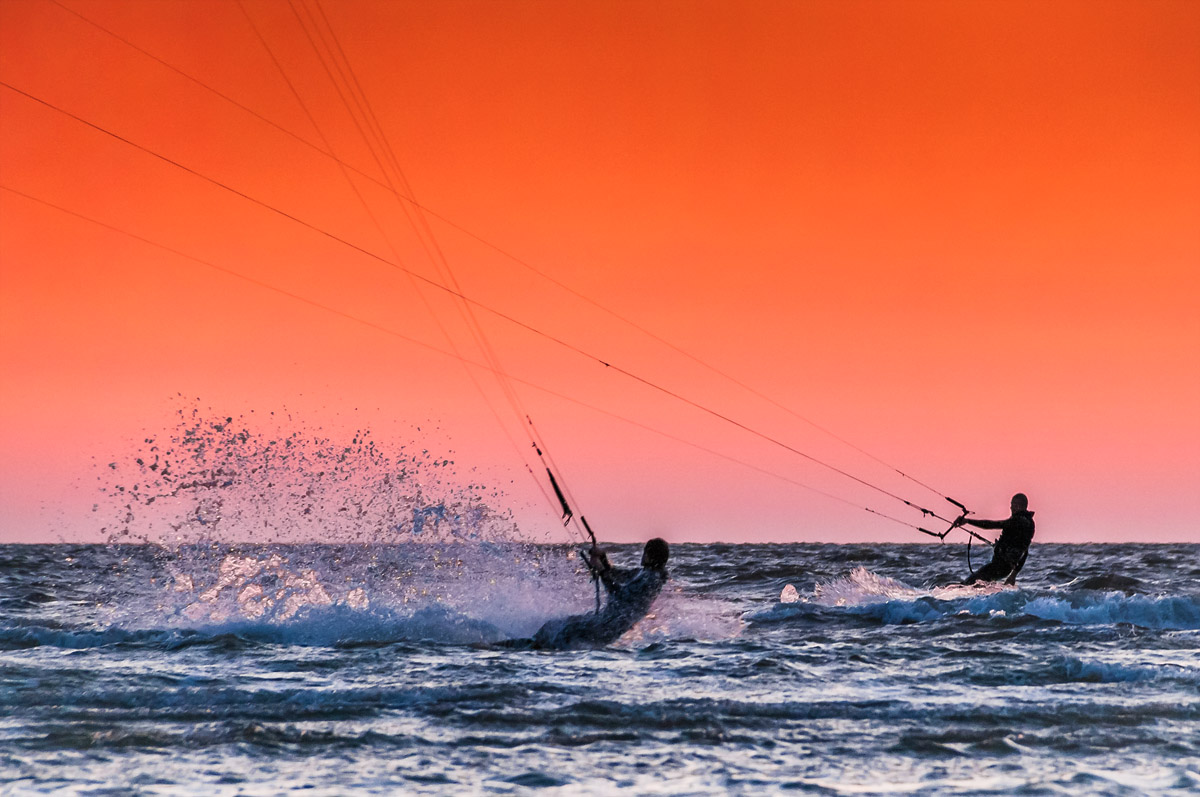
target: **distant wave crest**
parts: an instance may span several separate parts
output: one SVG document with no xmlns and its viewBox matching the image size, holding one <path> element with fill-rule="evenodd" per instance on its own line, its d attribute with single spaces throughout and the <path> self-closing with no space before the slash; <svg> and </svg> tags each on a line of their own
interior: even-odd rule
<svg viewBox="0 0 1200 797">
<path fill-rule="evenodd" d="M 1131 625 L 1146 628 L 1172 630 L 1200 630 L 1200 595 L 1146 595 L 1086 589 L 1054 590 L 1038 593 L 995 584 L 967 587 L 956 585 L 925 588 L 914 587 L 859 567 L 845 577 L 819 584 L 807 595 L 786 587 L 776 606 L 747 616 L 751 622 L 783 622 L 795 618 L 811 618 L 814 607 L 841 610 L 887 624 L 930 622 L 961 615 L 1026 618 L 1072 625 Z"/>
</svg>

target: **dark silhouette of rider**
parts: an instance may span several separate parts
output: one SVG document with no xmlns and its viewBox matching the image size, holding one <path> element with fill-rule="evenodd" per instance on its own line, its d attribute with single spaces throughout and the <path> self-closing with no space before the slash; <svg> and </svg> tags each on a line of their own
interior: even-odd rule
<svg viewBox="0 0 1200 797">
<path fill-rule="evenodd" d="M 556 619 L 548 622 L 534 635 L 530 643 L 533 648 L 570 648 L 603 646 L 615 641 L 645 616 L 668 578 L 666 567 L 669 551 L 667 543 L 659 537 L 646 542 L 640 569 L 611 567 L 605 553 L 596 547 L 583 554 L 591 572 L 606 587 L 607 601 L 599 612 Z"/>
<path fill-rule="evenodd" d="M 1015 584 L 1017 575 L 1024 565 L 1028 554 L 1028 549 L 1035 532 L 1034 513 L 1028 510 L 1028 498 L 1022 493 L 1018 493 L 1011 498 L 1011 516 L 1004 520 L 991 520 L 960 518 L 954 525 L 968 524 L 982 529 L 1001 530 L 1001 534 L 994 546 L 992 560 L 974 572 L 962 583 L 967 585 L 982 581 L 993 582 L 1003 580 L 1008 584 Z"/>
</svg>

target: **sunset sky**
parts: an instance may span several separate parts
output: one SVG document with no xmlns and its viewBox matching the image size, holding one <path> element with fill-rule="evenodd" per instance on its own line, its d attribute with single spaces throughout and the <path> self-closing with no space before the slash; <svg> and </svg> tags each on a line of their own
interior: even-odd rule
<svg viewBox="0 0 1200 797">
<path fill-rule="evenodd" d="M 920 513 L 808 457 L 943 513 L 950 505 L 858 448 L 990 517 L 1005 516 L 1012 492 L 1028 492 L 1042 542 L 1200 541 L 1200 2 L 604 2 L 288 0 L 0 0 L 0 541 L 98 540 L 95 469 L 172 426 L 179 393 L 223 415 L 288 411 L 301 427 L 336 435 L 367 427 L 385 444 L 448 452 L 464 476 L 503 487 L 508 507 L 531 535 L 564 535 L 531 477 L 525 431 L 493 374 L 475 364 L 485 361 L 462 307 L 441 286 L 455 281 L 591 523 L 605 540 L 927 542 L 918 532 L 862 511 L 863 505 L 920 524 Z"/>
</svg>

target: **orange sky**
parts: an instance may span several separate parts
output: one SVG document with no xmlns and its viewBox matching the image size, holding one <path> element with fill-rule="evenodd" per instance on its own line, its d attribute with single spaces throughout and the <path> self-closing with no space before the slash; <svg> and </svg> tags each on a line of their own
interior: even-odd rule
<svg viewBox="0 0 1200 797">
<path fill-rule="evenodd" d="M 0 325 L 0 542 L 96 538 L 92 467 L 169 424 L 178 392 L 228 414 L 289 408 L 313 429 L 370 428 L 391 441 L 453 448 L 458 463 L 508 487 L 512 509 L 533 534 L 555 524 L 489 409 L 522 435 L 492 378 L 477 370 L 486 401 L 458 363 L 397 336 L 481 358 L 453 301 L 378 258 L 442 281 L 400 203 L 379 185 L 385 173 L 311 45 L 322 10 L 417 200 L 425 207 L 988 516 L 1004 514 L 1011 491 L 1029 492 L 1043 541 L 1200 540 L 1200 4 L 1189 2 L 642 3 L 294 1 L 205 2 L 0 0 L 0 185 Z M 479 318 L 507 373 L 540 386 L 516 388 L 603 539 L 921 541 L 921 535 L 776 478 L 792 479 L 918 522 L 903 506 L 481 310 Z M 429 226 L 466 296 L 920 503 L 941 501 L 432 216 Z M 178 251 L 186 258 L 23 197 L 35 197 Z M 765 469 L 770 476 L 682 443 L 676 437 Z"/>
</svg>

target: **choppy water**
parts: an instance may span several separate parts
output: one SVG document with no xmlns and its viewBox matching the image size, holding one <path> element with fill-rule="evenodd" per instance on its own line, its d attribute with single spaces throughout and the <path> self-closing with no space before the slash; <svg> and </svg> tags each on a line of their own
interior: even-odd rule
<svg viewBox="0 0 1200 797">
<path fill-rule="evenodd" d="M 2 546 L 0 554 L 0 792 L 16 794 L 274 794 L 304 789 L 313 794 L 597 793 L 752 794 L 788 791 L 819 794 L 1139 794 L 1200 792 L 1200 545 L 1035 545 L 1019 589 L 937 589 L 965 574 L 961 546 L 681 545 L 673 547 L 672 582 L 650 617 L 612 648 L 579 652 L 508 651 L 488 644 L 505 636 L 528 634 L 551 615 L 588 610 L 591 586 L 561 548 L 479 545 L 192 547 L 171 554 L 150 546 Z M 637 548 L 616 547 L 614 561 L 633 563 Z M 795 586 L 795 602 L 778 601 L 788 584 Z"/>
</svg>

